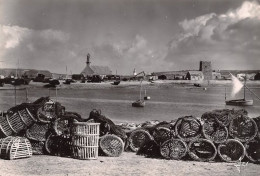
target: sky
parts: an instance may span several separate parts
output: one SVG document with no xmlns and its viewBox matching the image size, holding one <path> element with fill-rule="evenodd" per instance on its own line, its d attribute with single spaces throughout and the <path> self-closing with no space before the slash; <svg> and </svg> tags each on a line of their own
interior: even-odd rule
<svg viewBox="0 0 260 176">
<path fill-rule="evenodd" d="M 234 69 L 260 69 L 260 0 L 154 0 L 0 0 L 0 68 L 17 68 L 46 69 L 56 73 L 66 73 L 66 69 L 73 74 L 78 74 L 85 68 L 86 56 L 90 52 L 92 65 L 109 66 L 113 73 L 124 74 L 133 74 L 134 67 L 139 72 L 152 72 L 186 70 L 199 70 L 199 60 L 212 61 L 212 67 L 217 70 Z"/>
</svg>

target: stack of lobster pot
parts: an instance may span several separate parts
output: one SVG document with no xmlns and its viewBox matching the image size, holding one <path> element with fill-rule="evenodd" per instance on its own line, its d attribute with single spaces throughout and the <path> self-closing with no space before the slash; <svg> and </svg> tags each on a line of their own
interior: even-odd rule
<svg viewBox="0 0 260 176">
<path fill-rule="evenodd" d="M 220 160 L 227 162 L 236 162 L 240 161 L 244 158 L 252 162 L 260 162 L 260 140 L 258 130 L 260 126 L 260 117 L 254 119 L 250 118 L 245 110 L 236 110 L 223 109 L 219 110 L 216 110 L 204 113 L 201 118 L 196 118 L 192 116 L 184 116 L 170 122 L 164 123 L 160 123 L 152 127 L 146 127 L 138 128 L 129 133 L 127 142 L 127 146 L 133 151 L 144 152 L 143 154 L 149 153 L 150 155 L 155 153 L 159 150 L 160 156 L 167 159 L 173 159 L 178 160 L 184 158 L 189 158 L 198 161 L 203 161 Z M 146 152 L 150 150 L 155 150 L 152 152 Z"/>
</svg>

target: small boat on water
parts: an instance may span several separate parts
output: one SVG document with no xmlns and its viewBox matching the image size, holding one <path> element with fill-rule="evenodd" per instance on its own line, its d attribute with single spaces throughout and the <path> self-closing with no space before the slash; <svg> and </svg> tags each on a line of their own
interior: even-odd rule
<svg viewBox="0 0 260 176">
<path fill-rule="evenodd" d="M 146 89 L 145 92 L 144 100 L 150 100 L 151 98 L 151 97 L 146 95 Z"/>
<path fill-rule="evenodd" d="M 226 105 L 241 106 L 252 106 L 253 104 L 253 100 L 239 99 L 235 99 L 237 100 L 230 100 L 226 101 Z"/>
<path fill-rule="evenodd" d="M 139 99 L 139 100 L 136 101 L 132 103 L 132 107 L 144 107 L 145 106 L 145 102 L 144 101 Z"/>
<path fill-rule="evenodd" d="M 246 85 L 246 77 L 245 75 L 244 82 L 244 86 L 238 79 L 238 78 L 231 74 L 232 78 L 232 82 L 233 86 L 232 94 L 234 95 L 239 92 L 242 88 L 243 86 L 244 88 L 244 97 L 241 99 L 226 100 L 226 94 L 225 97 L 225 101 L 226 105 L 239 106 L 253 106 L 253 100 L 246 99 L 246 89 L 247 89 L 252 93 L 258 98 L 260 98 L 252 92 Z"/>
<path fill-rule="evenodd" d="M 141 99 L 142 85 L 142 80 L 140 83 L 140 90 L 139 99 L 132 103 L 132 107 L 144 107 L 145 105 L 145 101 Z"/>
<path fill-rule="evenodd" d="M 120 80 L 117 80 L 112 83 L 114 85 L 119 85 L 120 84 Z"/>
</svg>

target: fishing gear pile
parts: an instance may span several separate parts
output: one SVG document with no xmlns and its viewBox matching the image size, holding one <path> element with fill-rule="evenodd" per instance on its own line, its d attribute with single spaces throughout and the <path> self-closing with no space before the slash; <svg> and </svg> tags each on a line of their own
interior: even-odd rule
<svg viewBox="0 0 260 176">
<path fill-rule="evenodd" d="M 248 117 L 248 112 L 242 109 L 238 110 L 220 109 L 222 110 L 216 110 L 204 113 L 201 118 L 196 118 L 192 116 L 184 116 L 170 122 L 161 122 L 152 126 L 148 125 L 144 125 L 128 133 L 127 145 L 127 149 L 149 157 L 161 157 L 161 158 L 178 160 L 182 159 L 187 160 L 185 159 L 200 161 L 204 161 L 221 160 L 227 162 L 237 162 L 243 159 L 255 163 L 260 163 L 260 139 L 259 135 L 260 117 L 252 119 Z"/>
</svg>

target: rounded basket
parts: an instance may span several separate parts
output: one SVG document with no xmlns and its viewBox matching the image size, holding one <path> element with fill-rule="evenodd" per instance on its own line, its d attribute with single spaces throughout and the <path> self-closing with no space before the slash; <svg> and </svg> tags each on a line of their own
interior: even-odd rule
<svg viewBox="0 0 260 176">
<path fill-rule="evenodd" d="M 1 140 L 0 147 L 0 157 L 6 159 L 11 159 L 9 160 L 15 159 L 28 157 L 32 156 L 32 150 L 31 145 L 28 139 L 23 137 L 17 137 L 9 136 Z"/>
<path fill-rule="evenodd" d="M 246 156 L 248 159 L 250 161 L 254 163 L 260 163 L 260 141 L 258 140 L 253 140 L 255 141 L 251 141 L 245 144 L 244 144 L 246 151 Z"/>
<path fill-rule="evenodd" d="M 182 140 L 187 142 L 188 141 L 194 140 L 200 137 L 201 135 L 202 126 L 199 120 L 192 116 L 185 116 L 187 117 L 182 117 L 178 119 L 175 125 L 175 133 L 176 133 L 178 138 L 182 139 Z"/>
<path fill-rule="evenodd" d="M 97 159 L 98 157 L 98 152 L 99 134 L 100 132 L 99 128 L 100 124 L 98 123 L 75 122 L 74 122 L 73 124 L 72 133 L 72 143 L 73 153 L 73 157 L 79 159 Z"/>
<path fill-rule="evenodd" d="M 199 140 L 192 141 L 189 143 L 188 148 L 188 153 L 191 158 L 197 161 L 209 161 L 213 160 L 216 156 L 217 154 L 217 150 L 214 144 L 214 143 L 209 140 L 205 139 L 197 139 Z"/>
<path fill-rule="evenodd" d="M 37 111 L 37 120 L 41 122 L 42 123 L 50 123 L 52 120 L 57 118 L 56 112 L 55 109 L 55 103 L 51 100 L 50 100 L 46 102 L 39 107 Z"/>
<path fill-rule="evenodd" d="M 44 146 L 47 153 L 48 154 L 53 155 L 57 155 L 59 150 L 59 146 L 60 142 L 59 141 L 60 139 L 58 135 L 50 133 L 47 138 L 45 142 L 45 145 Z"/>
<path fill-rule="evenodd" d="M 153 138 L 148 131 L 141 129 L 137 129 L 133 131 L 130 134 L 130 135 L 128 139 L 130 149 L 135 152 L 139 150 L 139 148 L 145 144 L 146 143 L 152 140 L 153 140 Z"/>
<path fill-rule="evenodd" d="M 46 141 L 47 135 L 47 133 L 49 129 L 49 124 L 41 123 L 38 122 L 38 123 L 33 124 L 31 127 L 26 130 L 26 137 L 31 140 L 38 141 Z"/>
<path fill-rule="evenodd" d="M 32 148 L 32 154 L 35 155 L 43 155 L 44 153 L 44 144 L 46 144 L 42 141 L 40 141 L 30 140 L 30 141 Z"/>
<path fill-rule="evenodd" d="M 9 136 L 14 135 L 12 134 L 16 134 L 16 132 L 11 126 L 6 117 L 7 116 L 4 116 L 0 117 L 0 130 L 1 134 L 0 132 L 0 137 L 4 137 L 2 138 Z"/>
<path fill-rule="evenodd" d="M 214 120 L 207 120 L 202 126 L 202 133 L 205 138 L 214 142 L 215 143 L 222 143 L 226 141 L 228 137 L 228 131 L 227 127 L 219 125 L 219 123 Z"/>
<path fill-rule="evenodd" d="M 218 149 L 218 154 L 220 158 L 224 161 L 229 162 L 236 162 L 240 161 L 244 158 L 245 154 L 245 148 L 243 144 L 239 141 L 234 139 L 228 139 L 225 143 L 221 144 L 219 144 Z"/>
<path fill-rule="evenodd" d="M 117 136 L 108 134 L 101 137 L 99 142 L 99 146 L 102 152 L 106 155 L 112 157 L 117 157 L 121 155 L 124 149 L 124 144 L 122 140 L 122 139 Z"/>
<path fill-rule="evenodd" d="M 27 126 L 19 114 L 20 113 L 15 113 L 9 116 L 7 116 L 7 120 L 12 128 L 12 130 L 13 128 L 16 134 L 20 132 L 22 130 L 26 129 L 27 127 Z"/>
<path fill-rule="evenodd" d="M 239 115 L 241 116 L 237 116 L 237 118 L 232 119 L 232 120 L 229 127 L 229 133 L 233 138 L 238 140 L 242 142 L 248 142 L 252 140 L 257 135 L 258 131 L 258 129 L 255 121 L 247 116 Z"/>
<path fill-rule="evenodd" d="M 28 128 L 28 126 L 30 126 L 37 121 L 31 113 L 26 107 L 25 109 L 23 109 L 19 111 L 18 112 L 18 113 L 20 116 L 22 120 Z"/>
<path fill-rule="evenodd" d="M 171 159 L 178 160 L 182 158 L 186 155 L 187 151 L 187 146 L 185 142 L 180 139 L 170 139 L 162 144 L 160 148 L 160 152 L 162 157 L 166 159 Z"/>
<path fill-rule="evenodd" d="M 172 136 L 171 131 L 169 128 L 163 127 L 157 127 L 153 132 L 153 134 L 152 134 L 156 143 L 159 144 L 161 144 L 170 139 L 171 139 Z"/>
</svg>

